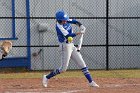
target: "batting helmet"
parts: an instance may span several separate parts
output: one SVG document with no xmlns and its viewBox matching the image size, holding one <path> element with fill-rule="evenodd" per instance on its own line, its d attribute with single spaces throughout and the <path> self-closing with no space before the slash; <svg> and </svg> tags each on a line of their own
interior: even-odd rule
<svg viewBox="0 0 140 93">
<path fill-rule="evenodd" d="M 58 10 L 60 11 L 57 11 L 55 17 L 56 15 L 56 20 L 61 20 L 61 21 L 65 20 L 65 21 L 69 20 L 69 16 L 62 10 Z"/>
</svg>

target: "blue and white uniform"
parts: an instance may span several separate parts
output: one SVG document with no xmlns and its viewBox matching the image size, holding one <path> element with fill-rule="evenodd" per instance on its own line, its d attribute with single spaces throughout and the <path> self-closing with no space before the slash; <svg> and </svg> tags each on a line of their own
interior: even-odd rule
<svg viewBox="0 0 140 93">
<path fill-rule="evenodd" d="M 62 25 L 57 22 L 56 26 L 56 30 L 58 38 L 58 39 L 60 43 L 67 42 L 67 38 L 70 36 L 71 37 L 75 37 L 76 36 L 75 32 L 74 34 L 71 26 L 71 24 L 75 24 L 79 22 L 78 21 L 70 19 L 66 22 L 68 23 Z"/>
<path fill-rule="evenodd" d="M 73 19 L 69 19 L 66 24 L 59 24 L 57 21 L 56 26 L 56 30 L 58 38 L 59 44 L 59 48 L 61 51 L 61 64 L 62 64 L 60 68 L 60 72 L 62 72 L 66 71 L 69 63 L 70 58 L 72 58 L 72 61 L 73 59 L 75 63 L 79 65 L 81 69 L 85 67 L 86 67 L 86 65 L 80 53 L 81 52 L 77 52 L 77 49 L 74 45 L 72 41 L 72 43 L 68 43 L 67 39 L 70 35 L 70 37 L 75 37 L 76 35 L 73 31 L 71 25 L 72 24 L 78 24 L 79 22 Z"/>
<path fill-rule="evenodd" d="M 58 39 L 60 52 L 61 52 L 61 66 L 60 68 L 53 71 L 47 75 L 44 75 L 43 78 L 43 86 L 46 87 L 47 87 L 48 81 L 51 78 L 57 75 L 58 74 L 59 74 L 66 71 L 69 64 L 69 60 L 72 59 L 81 69 L 83 73 L 87 79 L 90 85 L 90 86 L 97 87 L 99 86 L 93 81 L 93 80 L 83 59 L 80 53 L 81 52 L 78 52 L 76 47 L 74 46 L 73 42 L 68 42 L 68 37 L 75 37 L 75 36 L 80 34 L 78 33 L 74 33 L 72 29 L 71 24 L 75 24 L 82 28 L 83 27 L 84 27 L 81 23 L 73 19 L 69 19 L 68 15 L 62 10 L 57 12 L 56 13 L 56 21 L 57 19 L 56 27 L 56 31 Z M 80 33 L 81 35 L 81 32 Z"/>
</svg>

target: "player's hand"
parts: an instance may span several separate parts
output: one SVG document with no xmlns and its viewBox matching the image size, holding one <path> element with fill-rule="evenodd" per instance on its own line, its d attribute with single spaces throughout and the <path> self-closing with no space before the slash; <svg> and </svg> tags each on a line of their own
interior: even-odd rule
<svg viewBox="0 0 140 93">
<path fill-rule="evenodd" d="M 80 50 L 78 46 L 77 48 L 77 52 L 80 52 Z"/>
<path fill-rule="evenodd" d="M 83 35 L 84 34 L 86 29 L 82 24 L 80 27 L 80 31 Z"/>
<path fill-rule="evenodd" d="M 74 34 L 79 35 L 84 34 L 80 32 L 77 32 Z"/>
</svg>

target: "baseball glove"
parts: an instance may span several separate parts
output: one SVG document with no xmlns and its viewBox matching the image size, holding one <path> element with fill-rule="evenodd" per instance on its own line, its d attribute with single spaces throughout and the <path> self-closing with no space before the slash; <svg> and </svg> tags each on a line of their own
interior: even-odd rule
<svg viewBox="0 0 140 93">
<path fill-rule="evenodd" d="M 4 57 L 8 55 L 8 54 L 12 48 L 12 42 L 7 40 L 6 40 L 2 42 L 1 45 L 1 49 L 3 53 L 3 55 Z"/>
</svg>

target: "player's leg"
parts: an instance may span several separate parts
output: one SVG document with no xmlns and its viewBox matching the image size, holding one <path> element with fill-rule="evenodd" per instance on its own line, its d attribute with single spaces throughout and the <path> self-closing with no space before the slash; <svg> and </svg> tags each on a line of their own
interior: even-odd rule
<svg viewBox="0 0 140 93">
<path fill-rule="evenodd" d="M 63 44 L 59 47 L 61 47 L 61 67 L 60 68 L 53 71 L 45 77 L 49 78 L 47 79 L 49 79 L 54 76 L 61 73 L 66 71 L 68 66 L 69 62 L 71 56 L 72 50 L 71 44 L 64 44 L 63 46 Z"/>
<path fill-rule="evenodd" d="M 75 63 L 76 61 L 76 63 L 81 69 L 83 73 L 87 79 L 89 83 L 90 86 L 95 87 L 99 87 L 94 81 L 92 78 L 87 66 L 86 65 L 83 59 L 81 54 L 79 53 L 81 52 L 77 52 L 77 50 L 75 46 L 74 49 L 72 53 L 72 57 L 71 55 L 72 61 L 73 59 Z"/>
<path fill-rule="evenodd" d="M 90 84 L 91 81 L 92 83 L 92 78 L 85 63 L 80 53 L 81 52 L 78 52 L 74 50 L 72 53 L 72 56 L 71 57 L 74 62 L 81 68 L 82 68 L 82 71 L 85 76 Z"/>
<path fill-rule="evenodd" d="M 60 68 L 53 71 L 47 75 L 44 75 L 43 78 L 43 83 L 44 87 L 47 87 L 47 83 L 48 79 L 49 79 L 61 73 L 66 71 L 68 66 L 72 51 L 72 46 L 74 45 L 70 44 L 62 44 L 61 46 L 60 44 L 61 52 L 61 67 Z"/>
</svg>

